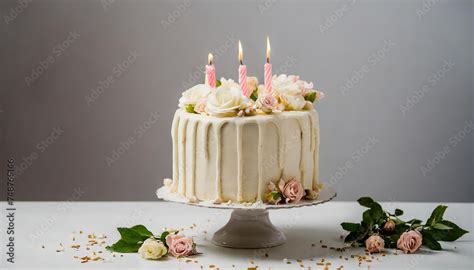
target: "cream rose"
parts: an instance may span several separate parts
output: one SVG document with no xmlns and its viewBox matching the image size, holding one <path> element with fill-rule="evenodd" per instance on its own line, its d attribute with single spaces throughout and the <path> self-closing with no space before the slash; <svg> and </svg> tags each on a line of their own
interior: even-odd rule
<svg viewBox="0 0 474 270">
<path fill-rule="evenodd" d="M 299 84 L 299 77 L 293 75 L 287 76 L 285 73 L 280 75 L 275 75 L 272 79 L 272 87 L 273 91 L 276 95 L 280 97 L 281 102 L 287 110 L 302 110 L 305 106 L 305 100 L 302 94 L 302 91 Z"/>
<path fill-rule="evenodd" d="M 179 107 L 183 109 L 188 105 L 190 105 L 194 106 L 199 102 L 204 99 L 206 99 L 209 94 L 210 94 L 212 90 L 208 85 L 203 84 L 199 84 L 191 88 L 182 93 L 182 97 L 179 100 Z"/>
<path fill-rule="evenodd" d="M 299 95 L 295 95 L 281 94 L 280 97 L 282 103 L 288 111 L 289 110 L 301 110 L 305 107 L 306 103 L 306 102 L 303 96 Z"/>
<path fill-rule="evenodd" d="M 415 230 L 410 230 L 412 231 L 405 232 L 401 235 L 397 242 L 397 248 L 401 250 L 405 253 L 413 253 L 415 252 L 421 247 L 422 243 L 422 235 L 419 231 Z"/>
<path fill-rule="evenodd" d="M 385 243 L 383 239 L 378 235 L 371 235 L 365 242 L 366 248 L 369 253 L 377 253 L 381 252 L 384 248 Z"/>
<path fill-rule="evenodd" d="M 169 251 L 172 256 L 177 257 L 184 257 L 195 254 L 196 253 L 195 248 L 195 244 L 192 238 L 186 237 L 180 235 L 176 235 L 172 234 L 174 235 L 168 235 L 166 238 L 166 242 L 169 248 Z"/>
<path fill-rule="evenodd" d="M 273 92 L 274 92 L 279 95 L 301 95 L 301 91 L 299 86 L 295 80 L 296 76 L 292 75 L 288 76 L 286 74 L 282 74 L 280 75 L 274 75 L 272 79 L 272 86 Z"/>
<path fill-rule="evenodd" d="M 247 99 L 243 95 L 239 87 L 236 87 L 230 83 L 225 83 L 227 84 L 223 84 L 210 94 L 207 99 L 206 104 L 206 111 L 209 115 L 217 117 L 226 117 L 235 116 L 241 106 L 247 103 Z"/>
<path fill-rule="evenodd" d="M 221 78 L 221 86 L 223 86 L 229 88 L 238 88 L 240 87 L 239 84 L 234 81 L 235 80 L 229 79 Z"/>
<path fill-rule="evenodd" d="M 143 258 L 152 260 L 156 260 L 167 254 L 167 250 L 164 244 L 160 242 L 159 243 L 156 239 L 151 238 L 147 239 L 146 239 L 139 249 L 138 252 Z"/>
</svg>

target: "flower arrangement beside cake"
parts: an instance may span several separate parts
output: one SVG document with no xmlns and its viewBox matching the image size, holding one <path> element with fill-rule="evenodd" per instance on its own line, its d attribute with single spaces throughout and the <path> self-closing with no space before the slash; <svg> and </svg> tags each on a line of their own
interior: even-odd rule
<svg viewBox="0 0 474 270">
<path fill-rule="evenodd" d="M 267 60 L 264 66 L 264 84 L 259 84 L 257 77 L 247 77 L 247 69 L 243 62 L 242 46 L 239 40 L 239 80 L 225 79 L 217 80 L 212 54 L 209 55 L 204 84 L 198 84 L 183 92 L 172 125 L 173 153 L 173 177 L 164 181 L 166 190 L 171 194 L 177 194 L 191 202 L 209 201 L 215 204 L 227 203 L 248 204 L 258 203 L 279 204 L 294 204 L 303 199 L 315 201 L 322 186 L 319 180 L 319 117 L 312 104 L 324 98 L 323 92 L 314 89 L 313 83 L 301 80 L 299 76 L 282 74 L 273 76 L 270 61 L 270 44 L 267 38 Z"/>
</svg>

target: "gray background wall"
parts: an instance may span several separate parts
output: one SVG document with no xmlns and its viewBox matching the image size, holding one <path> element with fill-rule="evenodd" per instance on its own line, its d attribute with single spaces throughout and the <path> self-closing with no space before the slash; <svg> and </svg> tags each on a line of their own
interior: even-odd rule
<svg viewBox="0 0 474 270">
<path fill-rule="evenodd" d="M 3 184 L 8 157 L 14 157 L 17 167 L 16 200 L 155 200 L 154 190 L 162 184 L 162 179 L 171 175 L 171 122 L 181 91 L 202 80 L 202 68 L 210 51 L 214 52 L 218 76 L 237 78 L 237 39 L 242 39 L 248 71 L 262 79 L 266 34 L 271 37 L 273 70 L 301 75 L 326 93 L 326 99 L 317 105 L 321 120 L 321 177 L 338 190 L 338 200 L 353 200 L 365 194 L 381 200 L 420 201 L 473 201 L 473 57 L 473 1 L 284 1 L 280 0 L 254 1 L 63 1 L 54 0 L 25 2 L 6 0 L 0 2 L 1 28 L 0 156 Z"/>
</svg>

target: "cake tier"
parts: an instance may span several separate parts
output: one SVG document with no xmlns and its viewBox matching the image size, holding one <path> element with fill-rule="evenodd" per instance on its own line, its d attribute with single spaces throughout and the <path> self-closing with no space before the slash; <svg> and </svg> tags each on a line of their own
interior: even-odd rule
<svg viewBox="0 0 474 270">
<path fill-rule="evenodd" d="M 247 117 L 218 118 L 189 113 L 179 109 L 175 114 L 172 126 L 173 152 L 173 177 L 172 182 L 168 184 L 171 192 L 176 192 L 193 200 L 210 200 L 218 202 L 252 202 L 263 201 L 267 188 L 268 183 L 272 181 L 276 182 L 281 178 L 287 179 L 293 177 L 300 181 L 305 189 L 316 190 L 318 182 L 319 137 L 319 121 L 316 110 L 302 111 L 291 111 L 268 115 L 259 115 Z"/>
</svg>

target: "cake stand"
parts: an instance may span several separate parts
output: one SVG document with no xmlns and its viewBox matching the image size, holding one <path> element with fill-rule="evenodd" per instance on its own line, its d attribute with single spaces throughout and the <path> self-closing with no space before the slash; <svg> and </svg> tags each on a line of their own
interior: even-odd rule
<svg viewBox="0 0 474 270">
<path fill-rule="evenodd" d="M 165 185 L 157 190 L 157 197 L 166 201 L 181 203 L 193 206 L 221 209 L 233 209 L 231 216 L 227 224 L 215 232 L 211 242 L 222 247 L 247 249 L 266 248 L 282 245 L 286 242 L 286 238 L 283 232 L 276 228 L 271 222 L 269 216 L 269 210 L 285 209 L 308 206 L 313 206 L 327 202 L 333 199 L 338 194 L 331 188 L 326 188 L 322 189 L 317 199 L 310 201 L 301 201 L 296 204 L 271 205 L 260 203 L 248 204 L 250 205 L 229 203 L 214 204 L 210 202 L 191 202 L 186 198 L 175 193 L 170 193 Z"/>
</svg>

